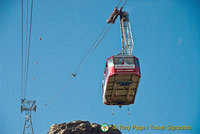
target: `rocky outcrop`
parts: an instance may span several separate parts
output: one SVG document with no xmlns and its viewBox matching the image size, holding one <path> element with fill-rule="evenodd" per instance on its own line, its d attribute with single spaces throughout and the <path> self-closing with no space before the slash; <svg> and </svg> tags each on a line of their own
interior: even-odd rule
<svg viewBox="0 0 200 134">
<path fill-rule="evenodd" d="M 101 125 L 100 124 L 92 123 L 91 123 L 87 121 L 83 121 L 77 120 L 79 121 L 74 121 L 69 123 L 55 124 L 52 125 L 49 130 L 48 134 L 123 134 L 117 129 L 113 129 L 113 126 L 111 125 L 109 126 L 109 130 L 107 132 L 103 132 L 101 129 Z"/>
</svg>

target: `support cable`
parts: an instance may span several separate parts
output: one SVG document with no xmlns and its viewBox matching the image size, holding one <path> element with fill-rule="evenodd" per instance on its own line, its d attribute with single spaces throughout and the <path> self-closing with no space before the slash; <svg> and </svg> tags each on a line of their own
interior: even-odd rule
<svg viewBox="0 0 200 134">
<path fill-rule="evenodd" d="M 25 65 L 24 76 L 24 83 L 26 80 L 26 73 L 27 67 L 26 69 L 27 61 L 27 54 L 28 40 L 28 12 L 29 14 L 28 10 L 29 12 L 29 7 L 28 0 L 27 1 L 27 5 L 26 18 L 26 33 L 25 34 L 26 36 L 25 45 L 26 43 L 25 48 L 25 63 L 24 67 Z M 24 92 L 24 97 L 25 99 L 26 90 L 25 88 Z M 23 86 L 25 87 L 25 85 Z"/>
<path fill-rule="evenodd" d="M 81 65 L 85 64 L 86 60 L 87 62 L 88 57 L 92 55 L 100 43 L 103 39 L 110 29 L 112 25 L 112 24 L 107 28 L 108 23 L 103 29 L 96 39 L 92 44 L 92 45 L 84 56 L 80 62 L 77 66 L 72 74 L 74 77 L 75 78 L 81 66 Z M 73 78 L 70 74 L 70 76 L 60 89 L 59 89 L 53 97 L 50 97 L 52 98 L 48 100 L 51 100 L 46 102 L 49 102 L 44 105 L 47 106 L 48 104 L 53 102 L 57 97 L 65 88 L 65 87 L 69 85 Z M 121 7 L 124 7 L 127 1 L 127 0 L 123 3 L 123 6 Z M 120 0 L 118 4 L 117 3 L 117 8 L 121 2 L 121 0 Z M 97 41 L 97 45 L 96 43 Z"/>
<path fill-rule="evenodd" d="M 21 15 L 22 15 L 21 19 L 22 25 L 21 26 L 22 30 L 21 28 L 22 32 L 21 30 L 22 34 L 21 37 L 22 35 L 21 41 L 22 45 L 21 43 L 21 62 L 22 60 L 21 65 L 21 97 L 22 99 L 23 91 L 23 0 L 21 0 Z M 20 134 L 22 133 L 22 129 L 21 131 L 22 125 L 22 118 L 21 120 L 22 116 L 21 118 L 22 114 L 20 114 Z"/>
<path fill-rule="evenodd" d="M 92 55 L 92 54 L 100 43 L 104 37 L 108 32 L 110 29 L 112 25 L 111 24 L 103 35 L 102 37 L 96 45 L 94 49 L 92 51 L 90 55 Z"/>
<path fill-rule="evenodd" d="M 101 38 L 95 46 L 92 51 L 91 51 L 89 56 L 91 56 L 94 52 L 97 47 L 103 39 L 106 34 L 107 34 L 110 29 L 112 25 L 113 24 L 111 24 L 106 31 L 107 32 L 104 32 L 103 36 Z M 88 58 L 88 56 L 83 63 L 84 65 L 87 60 Z"/>
<path fill-rule="evenodd" d="M 63 86 L 58 90 L 54 96 L 49 99 L 48 103 L 46 103 L 45 106 L 47 106 L 47 104 L 49 104 L 53 102 L 62 92 L 65 88 L 66 87 L 70 84 L 73 78 L 71 75 L 70 75 L 66 82 L 65 81 L 65 85 L 64 83 Z M 100 43 L 103 39 L 110 29 L 112 25 L 110 25 L 107 30 L 103 33 L 102 37 L 100 38 L 98 42 L 94 47 L 95 48 L 91 49 L 91 52 L 90 50 L 88 54 L 87 52 L 87 56 L 88 56 L 92 55 L 95 50 Z M 81 61 L 81 64 L 83 64 L 87 61 L 88 57 L 85 57 L 84 60 Z M 95 41 L 96 42 L 100 36 L 99 35 Z M 79 64 L 79 68 L 80 70 L 80 66 Z M 100 34 L 102 34 L 101 32 Z M 77 69 L 76 71 L 78 71 Z M 93 45 L 92 46 L 93 48 Z"/>
<path fill-rule="evenodd" d="M 62 93 L 66 86 L 68 86 L 73 79 L 74 78 L 70 75 L 66 81 L 63 85 L 59 90 L 57 90 L 56 94 L 51 97 L 47 102 L 48 103 L 44 104 L 46 106 L 50 104 L 54 101 L 55 101 L 58 96 Z"/>
<path fill-rule="evenodd" d="M 27 101 L 27 94 L 26 96 L 27 88 L 28 77 L 29 65 L 30 54 L 31 44 L 31 34 L 32 24 L 33 6 L 33 0 L 31 0 L 31 9 L 30 9 L 29 5 L 29 0 L 27 0 L 26 6 L 27 4 L 26 11 L 27 15 L 25 15 L 27 18 L 25 19 L 24 17 L 24 0 L 21 0 L 22 24 L 22 35 L 21 56 L 22 56 L 21 59 L 22 60 L 21 65 L 21 113 L 25 112 L 25 120 L 23 131 L 22 129 L 21 130 L 22 124 L 21 126 L 22 120 L 21 118 L 22 114 L 20 114 L 20 133 L 24 132 L 23 133 L 23 134 L 27 133 L 34 134 L 33 126 L 32 121 L 31 111 L 35 111 L 36 113 L 36 104 L 35 106 L 36 101 L 34 100 L 30 100 L 30 97 Z M 26 24 L 25 24 L 26 29 L 24 29 L 24 19 Z M 31 15 L 29 18 L 29 10 Z"/>
<path fill-rule="evenodd" d="M 123 7 L 124 7 L 127 1 L 128 0 L 125 0 L 125 1 L 122 6 Z"/>
<path fill-rule="evenodd" d="M 118 4 L 117 3 L 117 8 L 119 6 L 122 0 L 120 0 Z"/>
<path fill-rule="evenodd" d="M 79 69 L 82 63 L 83 64 L 86 62 L 87 58 L 89 55 L 88 55 L 90 52 L 92 50 L 91 54 L 90 55 L 92 54 L 101 41 L 107 32 L 108 32 L 112 25 L 110 25 L 110 26 L 104 34 L 102 38 L 100 40 L 95 47 L 94 46 L 98 39 L 100 38 L 107 26 L 108 25 L 106 25 L 101 32 L 97 38 L 93 43 L 91 47 L 90 48 L 81 61 L 76 68 L 73 73 L 73 76 L 76 76 L 77 72 Z M 122 6 L 122 9 L 124 7 L 127 1 L 128 0 L 125 0 L 125 1 Z M 118 4 L 117 3 L 117 8 L 119 6 L 122 0 L 120 0 Z M 92 49 L 94 47 L 93 51 Z"/>
<path fill-rule="evenodd" d="M 33 4 L 33 0 L 31 0 L 31 10 L 30 23 L 29 36 L 28 50 L 28 58 L 27 56 L 28 60 L 27 58 L 27 64 L 26 68 L 27 68 L 26 72 L 26 76 L 25 87 L 25 94 L 26 96 L 27 85 L 28 71 L 29 66 L 30 52 L 30 46 L 31 42 L 30 44 L 31 40 L 31 36 L 32 22 L 32 16 Z"/>
<path fill-rule="evenodd" d="M 92 49 L 95 45 L 98 40 L 101 36 L 105 30 L 107 26 L 107 24 L 102 30 L 98 37 L 96 39 L 92 44 L 92 45 L 85 55 L 82 59 L 81 61 L 75 69 L 73 74 L 76 74 L 77 72 L 77 71 L 81 65 L 86 59 Z"/>
<path fill-rule="evenodd" d="M 23 0 L 21 0 L 21 12 L 22 18 L 21 16 L 22 26 L 21 24 L 22 30 L 21 28 L 22 32 L 22 36 L 21 41 L 22 42 L 21 49 L 21 62 L 22 60 L 21 65 L 21 99 L 22 97 L 23 92 L 22 94 L 23 90 Z"/>
</svg>

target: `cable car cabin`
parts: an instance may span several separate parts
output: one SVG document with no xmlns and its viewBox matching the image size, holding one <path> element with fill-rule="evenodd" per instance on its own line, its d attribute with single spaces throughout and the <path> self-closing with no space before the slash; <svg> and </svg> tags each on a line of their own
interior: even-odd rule
<svg viewBox="0 0 200 134">
<path fill-rule="evenodd" d="M 113 56 L 107 59 L 106 64 L 105 70 L 104 72 L 104 76 L 102 84 L 103 99 L 103 103 L 107 105 L 117 105 L 121 106 L 122 105 L 126 105 L 133 104 L 134 102 L 141 74 L 140 75 L 140 70 L 139 61 L 137 57 L 133 56 L 128 56 L 116 55 L 118 56 Z"/>
</svg>

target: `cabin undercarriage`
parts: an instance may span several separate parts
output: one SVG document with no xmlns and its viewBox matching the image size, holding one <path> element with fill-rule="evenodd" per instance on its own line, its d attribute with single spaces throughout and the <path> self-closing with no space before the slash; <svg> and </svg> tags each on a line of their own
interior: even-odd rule
<svg viewBox="0 0 200 134">
<path fill-rule="evenodd" d="M 135 97 L 139 81 L 140 77 L 136 75 L 133 75 L 129 74 L 127 75 L 114 75 L 110 76 L 106 87 L 104 88 L 108 88 L 105 91 L 104 104 L 111 105 L 126 105 L 133 104 L 134 102 Z"/>
</svg>

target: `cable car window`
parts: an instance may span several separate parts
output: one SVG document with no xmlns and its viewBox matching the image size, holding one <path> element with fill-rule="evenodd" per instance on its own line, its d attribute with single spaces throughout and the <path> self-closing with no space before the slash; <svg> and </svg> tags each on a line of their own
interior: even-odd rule
<svg viewBox="0 0 200 134">
<path fill-rule="evenodd" d="M 138 68 L 140 68 L 138 59 L 136 57 L 135 59 L 135 63 Z"/>
<path fill-rule="evenodd" d="M 108 61 L 107 66 L 108 64 L 108 70 L 112 65 L 113 67 L 113 58 L 110 58 Z"/>
<path fill-rule="evenodd" d="M 114 57 L 114 61 L 116 65 L 118 64 L 122 65 L 123 64 L 130 64 L 128 65 L 133 64 L 134 64 L 134 60 L 133 57 Z"/>
<path fill-rule="evenodd" d="M 133 57 L 125 57 L 124 60 L 125 63 L 128 64 L 134 64 L 134 60 Z"/>
<path fill-rule="evenodd" d="M 114 57 L 114 63 L 117 64 L 122 64 L 124 60 L 124 58 L 122 57 Z"/>
</svg>

